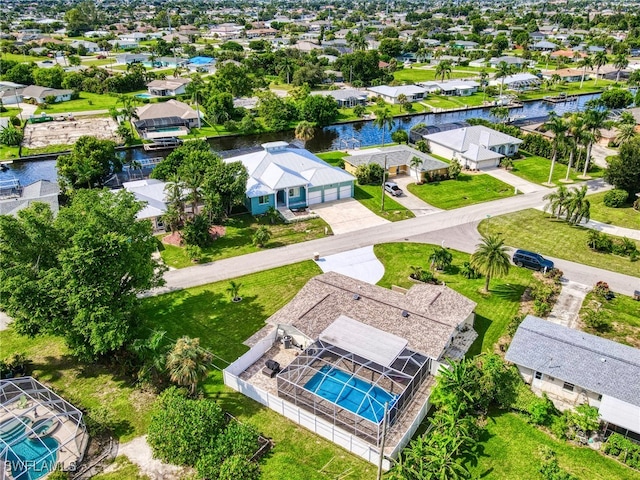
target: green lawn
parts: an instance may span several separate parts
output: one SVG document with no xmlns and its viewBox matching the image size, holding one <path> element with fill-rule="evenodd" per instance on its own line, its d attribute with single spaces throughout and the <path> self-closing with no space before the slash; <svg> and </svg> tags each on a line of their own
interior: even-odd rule
<svg viewBox="0 0 640 480">
<path fill-rule="evenodd" d="M 347 153 L 340 151 L 330 151 L 327 152 L 316 154 L 317 157 L 323 160 L 333 166 L 339 166 L 340 160 L 349 155 Z"/>
<path fill-rule="evenodd" d="M 640 268 L 638 264 L 630 261 L 628 257 L 624 257 L 592 251 L 587 245 L 588 229 L 580 226 L 572 226 L 562 220 L 553 219 L 543 212 L 533 209 L 528 209 L 522 211 L 490 218 L 482 221 L 479 226 L 480 234 L 500 234 L 504 237 L 506 244 L 515 247 L 535 251 L 541 254 L 559 258 L 625 274 L 640 277 Z M 640 242 L 635 242 L 640 246 Z"/>
<path fill-rule="evenodd" d="M 481 352 L 492 351 L 495 344 L 503 334 L 508 323 L 518 312 L 521 297 L 525 289 L 532 281 L 532 274 L 530 270 L 512 267 L 507 277 L 491 280 L 489 295 L 483 293 L 484 279 L 467 280 L 458 273 L 462 264 L 470 258 L 469 254 L 449 249 L 453 256 L 452 268 L 444 272 L 436 272 L 436 276 L 451 288 L 477 302 L 475 328 L 479 335 L 469 351 L 468 355 L 475 355 Z M 407 288 L 414 284 L 409 278 L 412 266 L 422 266 L 425 270 L 429 268 L 428 257 L 437 246 L 414 243 L 391 243 L 376 245 L 373 250 L 385 268 L 385 274 L 378 284 L 387 288 L 396 285 Z"/>
<path fill-rule="evenodd" d="M 538 184 L 546 183 L 548 179 L 551 162 L 551 160 L 543 157 L 531 155 L 525 152 L 521 152 L 526 156 L 526 158 L 514 160 L 514 167 L 510 172 L 530 182 Z M 567 165 L 556 162 L 553 173 L 552 182 L 557 185 L 561 184 L 560 180 L 565 179 L 567 170 Z M 594 178 L 598 178 L 604 176 L 604 170 L 592 163 L 588 174 Z M 572 168 L 568 178 L 574 181 L 579 181 L 578 177 L 583 171 L 577 172 Z"/>
<path fill-rule="evenodd" d="M 379 185 L 360 185 L 356 184 L 354 191 L 354 198 L 367 208 L 377 215 L 393 222 L 415 217 L 412 212 L 400 204 L 392 197 L 385 193 L 384 208 L 382 212 L 382 187 Z"/>
<path fill-rule="evenodd" d="M 612 208 L 604 205 L 603 200 L 605 192 L 587 196 L 591 204 L 591 219 L 605 223 L 622 227 L 636 229 L 640 229 L 640 212 L 636 210 L 630 205 L 619 208 Z"/>
<path fill-rule="evenodd" d="M 18 117 L 22 110 L 21 108 L 11 107 L 3 107 L 7 110 L 6 111 L 0 112 L 0 117 L 11 117 L 15 116 Z"/>
<path fill-rule="evenodd" d="M 582 90 L 580 87 L 580 82 L 569 83 L 565 85 L 557 84 L 548 89 L 541 89 L 529 92 L 518 94 L 518 98 L 522 100 L 528 100 L 539 99 L 548 96 L 554 96 L 560 93 L 564 93 L 568 95 L 574 95 L 601 92 L 608 86 L 617 83 L 611 80 L 598 79 L 597 83 L 593 80 L 585 80 Z"/>
<path fill-rule="evenodd" d="M 315 239 L 325 236 L 325 229 L 329 226 L 322 219 L 318 218 L 302 222 L 287 224 L 282 223 L 271 225 L 265 218 L 257 217 L 248 214 L 244 214 L 230 218 L 223 223 L 226 229 L 225 235 L 214 241 L 213 245 L 204 249 L 202 261 L 203 263 L 246 254 L 262 250 L 252 244 L 252 236 L 260 225 L 267 225 L 272 234 L 271 238 L 264 248 L 268 249 Z M 193 265 L 184 248 L 171 245 L 160 245 L 161 255 L 166 264 L 172 267 L 181 268 Z"/>
<path fill-rule="evenodd" d="M 0 57 L 4 60 L 13 61 L 21 63 L 36 62 L 46 60 L 49 58 L 45 56 L 34 56 L 19 54 L 15 54 L 7 52 L 1 52 Z"/>
<path fill-rule="evenodd" d="M 116 96 L 105 94 L 97 94 L 85 92 L 81 92 L 79 99 L 49 105 L 45 110 L 39 108 L 36 112 L 36 114 L 43 112 L 50 114 L 57 114 L 71 112 L 99 110 L 107 110 L 112 107 L 115 107 L 118 101 Z"/>
<path fill-rule="evenodd" d="M 436 80 L 435 71 L 435 66 L 429 69 L 419 68 L 410 68 L 412 69 L 405 68 L 394 71 L 394 79 L 401 82 L 416 83 L 424 81 L 431 81 Z M 459 72 L 455 70 L 451 72 L 451 78 L 465 78 L 474 76 L 474 73 L 464 72 Z"/>
<path fill-rule="evenodd" d="M 409 191 L 431 205 L 446 210 L 453 209 L 473 204 L 514 196 L 514 188 L 486 174 L 471 175 L 462 173 L 457 180 L 446 180 L 438 182 L 426 183 L 421 185 L 411 184 L 407 187 Z"/>
<path fill-rule="evenodd" d="M 490 101 L 493 97 L 486 96 L 482 92 L 478 92 L 470 96 L 455 96 L 433 95 L 429 95 L 423 102 L 435 108 L 444 109 L 452 109 L 464 107 L 469 107 L 482 106 L 484 101 Z"/>
<path fill-rule="evenodd" d="M 640 472 L 631 469 L 587 447 L 577 447 L 566 442 L 556 440 L 541 430 L 530 425 L 519 414 L 495 412 L 488 417 L 486 431 L 481 438 L 479 459 L 477 465 L 470 465 L 472 478 L 481 478 L 487 480 L 497 480 L 536 479 L 543 478 L 539 472 L 541 460 L 539 449 L 545 445 L 556 452 L 560 468 L 566 470 L 580 479 L 601 480 L 639 480 Z"/>
<path fill-rule="evenodd" d="M 640 301 L 637 301 L 630 297 L 618 294 L 611 300 L 604 300 L 593 293 L 588 293 L 584 301 L 581 311 L 581 316 L 585 314 L 596 301 L 600 306 L 601 311 L 604 312 L 604 317 L 611 321 L 611 329 L 603 332 L 594 331 L 588 328 L 585 329 L 590 333 L 638 348 L 640 348 Z"/>
<path fill-rule="evenodd" d="M 95 59 L 85 60 L 81 63 L 84 65 L 91 66 L 103 66 L 115 64 L 115 58 L 106 58 L 104 59 Z"/>
<path fill-rule="evenodd" d="M 2 145 L 0 147 L 0 160 L 8 160 L 18 158 L 19 147 L 9 147 Z"/>
<path fill-rule="evenodd" d="M 138 466 L 134 464 L 124 455 L 119 455 L 109 466 L 109 473 L 101 473 L 92 477 L 93 480 L 150 480 L 148 476 L 141 474 Z"/>
</svg>

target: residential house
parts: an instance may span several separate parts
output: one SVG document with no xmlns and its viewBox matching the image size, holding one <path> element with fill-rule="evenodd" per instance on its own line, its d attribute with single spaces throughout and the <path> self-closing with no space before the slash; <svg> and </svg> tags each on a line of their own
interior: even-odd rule
<svg viewBox="0 0 640 480">
<path fill-rule="evenodd" d="M 501 158 L 505 156 L 514 156 L 517 152 L 522 140 L 481 125 L 477 125 L 426 135 L 425 140 L 429 143 L 431 152 L 448 159 L 459 161 L 464 168 L 475 170 L 485 169 L 498 166 Z"/>
<path fill-rule="evenodd" d="M 530 46 L 530 50 L 536 51 L 549 52 L 553 51 L 557 49 L 557 45 L 551 42 L 544 40 L 542 40 Z"/>
<path fill-rule="evenodd" d="M 554 70 L 550 70 L 541 72 L 543 79 L 551 79 L 554 75 L 558 75 L 562 81 L 569 82 L 567 83 L 580 82 L 582 79 L 584 73 L 584 80 L 589 80 L 589 71 L 585 72 L 581 69 L 565 68 L 567 69 Z"/>
<path fill-rule="evenodd" d="M 367 90 L 374 96 L 380 96 L 386 101 L 395 104 L 400 103 L 399 99 L 403 94 L 407 102 L 413 102 L 421 100 L 425 97 L 427 91 L 425 88 L 415 85 L 405 85 L 392 87 L 387 85 L 369 87 Z"/>
<path fill-rule="evenodd" d="M 545 393 L 559 408 L 564 409 L 584 404 L 598 408 L 600 417 L 607 428 L 640 440 L 640 361 L 640 350 L 609 340 L 529 315 L 520 325 L 504 358 L 516 365 L 525 382 L 531 385 L 532 390 L 539 394 Z"/>
<path fill-rule="evenodd" d="M 116 58 L 116 64 L 121 65 L 128 65 L 132 63 L 147 63 L 150 61 L 151 55 L 146 53 L 140 53 L 138 54 L 120 54 L 116 55 L 115 60 Z"/>
<path fill-rule="evenodd" d="M 436 374 L 447 359 L 461 359 L 477 335 L 473 328 L 475 303 L 444 285 L 417 284 L 408 289 L 387 289 L 332 272 L 312 277 L 291 301 L 268 319 L 265 327 L 245 342 L 251 349 L 223 371 L 225 384 L 374 464 L 380 459 L 386 469 L 390 466 L 386 458 L 395 459 L 410 440 L 430 408 L 429 398 Z M 385 448 L 382 452 L 383 422 L 386 415 Z"/>
<path fill-rule="evenodd" d="M 160 103 L 152 103 L 136 108 L 137 120 L 133 122 L 135 127 L 143 139 L 154 139 L 181 136 L 189 134 L 190 129 L 198 126 L 199 118 L 198 112 L 185 103 L 173 99 L 166 102 Z"/>
<path fill-rule="evenodd" d="M 540 78 L 533 74 L 524 72 L 510 75 L 502 78 L 495 78 L 489 82 L 492 85 L 498 86 L 503 85 L 505 89 L 520 91 L 536 89 L 540 86 L 541 82 Z"/>
<path fill-rule="evenodd" d="M 0 81 L 0 100 L 2 103 L 2 105 L 14 105 L 19 103 L 22 101 L 22 97 L 21 92 L 25 85 L 7 81 Z"/>
<path fill-rule="evenodd" d="M 549 54 L 549 58 L 553 59 L 564 58 L 570 61 L 576 58 L 583 58 L 588 56 L 584 53 L 571 50 L 555 50 Z"/>
<path fill-rule="evenodd" d="M 0 181 L 0 215 L 16 215 L 19 211 L 29 207 L 36 202 L 44 203 L 48 204 L 54 214 L 57 214 L 59 207 L 58 197 L 60 193 L 60 189 L 57 183 L 46 180 L 40 180 L 23 187 L 20 184 L 18 180 L 14 179 Z"/>
<path fill-rule="evenodd" d="M 162 37 L 163 40 L 168 43 L 186 44 L 190 43 L 190 39 L 189 38 L 186 34 L 172 33 L 168 33 Z"/>
<path fill-rule="evenodd" d="M 419 85 L 427 89 L 427 93 L 434 93 L 442 95 L 469 96 L 477 92 L 478 88 L 480 85 L 478 82 L 470 80 L 461 80 L 453 79 L 455 80 L 435 81 L 420 82 Z"/>
<path fill-rule="evenodd" d="M 108 40 L 108 43 L 111 44 L 114 50 L 119 50 L 117 49 L 126 50 L 131 50 L 139 47 L 138 42 L 134 41 L 119 39 L 115 39 L 113 40 Z"/>
<path fill-rule="evenodd" d="M 101 51 L 101 49 L 98 45 L 97 43 L 89 41 L 80 40 L 76 40 L 76 41 L 71 42 L 70 47 L 77 49 L 81 47 L 84 47 L 88 53 L 96 53 L 100 51 Z"/>
<path fill-rule="evenodd" d="M 24 99 L 32 99 L 39 104 L 46 103 L 46 97 L 55 97 L 55 103 L 57 103 L 71 100 L 73 92 L 72 90 L 62 89 L 56 89 L 34 85 L 26 86 L 22 91 L 21 94 Z"/>
<path fill-rule="evenodd" d="M 184 94 L 186 90 L 186 86 L 192 81 L 188 78 L 170 78 L 163 80 L 153 80 L 147 84 L 147 89 L 149 94 L 162 97 L 167 96 L 174 96 Z"/>
<path fill-rule="evenodd" d="M 348 156 L 344 158 L 345 168 L 346 171 L 355 175 L 358 166 L 372 164 L 374 163 L 386 169 L 390 177 L 403 174 L 407 174 L 412 176 L 421 182 L 431 177 L 438 175 L 446 175 L 448 172 L 449 165 L 428 155 L 406 145 L 398 145 L 379 148 L 361 150 L 353 152 Z M 414 156 L 420 160 L 420 165 L 416 166 L 411 165 Z"/>
<path fill-rule="evenodd" d="M 489 61 L 489 65 L 494 68 L 499 64 L 503 62 L 507 64 L 515 67 L 521 69 L 531 66 L 535 65 L 535 61 L 525 59 L 520 57 L 512 56 L 503 56 L 499 57 L 492 57 Z"/>
<path fill-rule="evenodd" d="M 189 70 L 193 72 L 208 73 L 215 71 L 215 66 L 216 62 L 214 58 L 210 57 L 200 56 L 195 56 L 197 57 L 190 58 L 187 63 L 186 66 Z"/>
<path fill-rule="evenodd" d="M 366 92 L 355 89 L 341 89 L 335 90 L 315 91 L 310 93 L 313 95 L 329 96 L 335 99 L 338 104 L 339 108 L 349 108 L 358 105 L 366 105 L 368 100 L 368 96 Z"/>
<path fill-rule="evenodd" d="M 477 42 L 471 41 L 470 41 L 459 40 L 454 42 L 454 47 L 456 48 L 460 48 L 464 50 L 472 50 L 477 48 L 479 44 Z"/>
<path fill-rule="evenodd" d="M 136 181 L 124 182 L 122 185 L 124 189 L 134 194 L 137 201 L 143 202 L 144 206 L 136 215 L 137 220 L 150 220 L 155 232 L 164 231 L 165 227 L 162 217 L 167 211 L 167 206 L 166 199 L 167 195 L 166 190 L 166 183 L 156 179 L 145 179 Z"/>
<path fill-rule="evenodd" d="M 337 167 L 333 167 L 306 150 L 292 147 L 286 142 L 279 141 L 262 144 L 263 150 L 225 159 L 226 162 L 241 161 L 249 173 L 245 205 L 252 215 L 264 214 L 269 208 L 303 208 L 316 204 L 352 197 L 355 179 L 352 175 Z"/>
</svg>

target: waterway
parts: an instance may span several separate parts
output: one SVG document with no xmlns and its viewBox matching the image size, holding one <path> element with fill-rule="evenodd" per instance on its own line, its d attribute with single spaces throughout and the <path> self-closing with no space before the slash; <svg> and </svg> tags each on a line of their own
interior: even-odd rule
<svg viewBox="0 0 640 480">
<path fill-rule="evenodd" d="M 317 130 L 314 138 L 306 143 L 306 148 L 312 152 L 319 152 L 375 145 L 381 143 L 383 132 L 369 120 L 327 126 Z M 418 123 L 439 124 L 460 121 L 472 118 L 483 118 L 492 120 L 489 107 L 447 112 L 420 114 L 397 118 L 395 130 L 399 128 L 407 130 Z M 56 180 L 57 176 L 54 160 L 40 160 L 38 161 L 15 161 L 6 172 L 0 172 L 0 181 L 17 178 L 23 186 L 41 179 Z M 510 117 L 521 119 L 545 117 L 553 110 L 559 115 L 584 109 L 587 101 L 599 97 L 599 94 L 579 96 L 577 101 L 555 104 L 550 104 L 541 100 L 526 102 L 522 107 L 510 109 Z M 209 142 L 215 151 L 239 150 L 256 147 L 263 143 L 273 141 L 284 141 L 291 142 L 295 140 L 293 131 L 210 139 Z M 125 161 L 162 156 L 170 152 L 148 152 L 138 148 L 122 152 Z M 390 143 L 392 138 L 388 129 L 384 131 L 384 143 Z"/>
</svg>

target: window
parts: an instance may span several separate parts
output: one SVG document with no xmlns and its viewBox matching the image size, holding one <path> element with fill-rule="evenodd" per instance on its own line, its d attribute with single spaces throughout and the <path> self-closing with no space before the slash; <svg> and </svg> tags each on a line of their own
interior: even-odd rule
<svg viewBox="0 0 640 480">
<path fill-rule="evenodd" d="M 300 196 L 300 188 L 298 187 L 294 187 L 296 188 L 290 188 L 288 193 L 289 197 L 296 197 Z"/>
<path fill-rule="evenodd" d="M 543 375 L 541 372 L 535 372 L 535 379 L 540 379 L 538 380 L 542 379 Z"/>
<path fill-rule="evenodd" d="M 567 382 L 564 382 L 563 389 L 569 391 L 573 392 L 575 385 Z"/>
<path fill-rule="evenodd" d="M 259 196 L 258 199 L 259 204 L 262 205 L 268 204 L 270 203 L 269 196 Z"/>
</svg>

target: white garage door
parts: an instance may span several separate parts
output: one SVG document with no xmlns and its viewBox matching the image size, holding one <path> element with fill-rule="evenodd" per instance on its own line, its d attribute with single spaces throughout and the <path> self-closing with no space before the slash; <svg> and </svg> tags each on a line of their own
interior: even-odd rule
<svg viewBox="0 0 640 480">
<path fill-rule="evenodd" d="M 325 189 L 324 192 L 324 202 L 328 202 L 333 201 L 338 199 L 338 189 L 336 188 L 332 188 L 330 189 Z"/>
<path fill-rule="evenodd" d="M 310 205 L 314 204 L 318 204 L 322 202 L 322 191 L 310 191 L 308 194 L 308 204 Z"/>
<path fill-rule="evenodd" d="M 488 160 L 482 160 L 477 162 L 477 166 L 476 168 L 480 169 L 480 170 L 494 167 L 498 164 L 496 159 L 490 159 Z"/>
<path fill-rule="evenodd" d="M 340 199 L 349 198 L 350 198 L 352 193 L 352 189 L 351 186 L 342 186 L 344 187 L 340 187 Z"/>
</svg>

